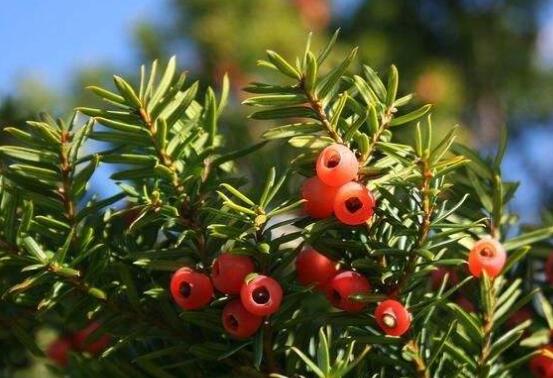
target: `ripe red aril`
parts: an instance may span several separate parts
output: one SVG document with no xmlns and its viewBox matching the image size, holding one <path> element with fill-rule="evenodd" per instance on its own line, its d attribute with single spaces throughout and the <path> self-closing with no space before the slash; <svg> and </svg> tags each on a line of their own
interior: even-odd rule
<svg viewBox="0 0 553 378">
<path fill-rule="evenodd" d="M 411 322 L 411 315 L 401 303 L 395 300 L 388 299 L 380 303 L 377 307 L 374 314 L 376 321 L 379 326 L 387 335 L 394 336 L 401 336 L 409 329 Z"/>
<path fill-rule="evenodd" d="M 316 162 L 316 167 L 317 175 L 321 181 L 330 186 L 338 187 L 356 178 L 359 168 L 359 164 L 355 155 L 350 149 L 343 145 L 339 144 L 332 144 L 321 151 Z"/>
<path fill-rule="evenodd" d="M 214 262 L 212 266 L 211 276 L 212 282 L 216 289 L 225 294 L 237 294 L 239 293 L 246 276 L 255 271 L 255 266 L 252 258 L 248 256 L 236 255 L 228 253 L 222 253 Z"/>
<path fill-rule="evenodd" d="M 204 274 L 187 267 L 183 267 L 176 271 L 171 279 L 170 290 L 173 298 L 178 305 L 185 309 L 198 309 L 204 307 L 211 301 L 213 294 L 213 287 L 208 276 Z"/>
<path fill-rule="evenodd" d="M 358 312 L 362 310 L 366 307 L 366 303 L 361 302 L 350 298 L 350 296 L 357 294 L 369 294 L 371 290 L 371 287 L 367 279 L 362 275 L 353 271 L 345 271 L 338 274 L 327 284 L 326 295 L 329 301 L 334 307 L 350 312 Z"/>
<path fill-rule="evenodd" d="M 91 335 L 99 329 L 101 325 L 97 322 L 91 322 L 84 328 L 76 332 L 73 336 L 73 343 L 76 350 L 87 352 L 93 355 L 97 355 L 104 351 L 110 344 L 111 338 L 108 334 L 103 334 L 98 337 L 93 339 Z"/>
<path fill-rule="evenodd" d="M 245 309 L 240 300 L 236 299 L 225 305 L 222 314 L 222 318 L 223 326 L 228 334 L 237 339 L 245 339 L 254 335 L 262 324 L 263 317 L 252 314 Z"/>
<path fill-rule="evenodd" d="M 362 184 L 355 182 L 349 182 L 339 188 L 336 194 L 334 202 L 334 213 L 337 219 L 341 222 L 348 225 L 358 225 L 364 223 L 370 219 L 374 213 L 375 199 L 371 192 Z"/>
<path fill-rule="evenodd" d="M 495 277 L 500 274 L 506 261 L 506 253 L 502 245 L 497 240 L 489 238 L 478 240 L 469 253 L 468 260 L 468 264 L 469 270 L 473 276 L 478 277 L 484 272 L 490 277 Z"/>
<path fill-rule="evenodd" d="M 530 360 L 530 369 L 534 377 L 539 378 L 553 378 L 553 361 L 550 357 L 543 354 L 535 356 Z M 542 351 L 548 350 L 549 352 L 553 353 L 553 346 L 549 345 L 542 348 Z"/>
<path fill-rule="evenodd" d="M 328 282 L 338 273 L 337 262 L 336 262 L 317 251 L 311 247 L 307 247 L 298 254 L 295 264 L 298 282 L 304 286 L 315 285 L 319 290 L 323 289 Z"/>
<path fill-rule="evenodd" d="M 320 180 L 317 176 L 309 178 L 303 183 L 301 191 L 302 199 L 307 200 L 304 204 L 304 211 L 310 216 L 314 218 L 325 218 L 330 217 L 333 213 L 334 199 L 338 188 L 327 185 Z"/>
<path fill-rule="evenodd" d="M 69 353 L 72 347 L 72 343 L 70 337 L 60 337 L 49 344 L 46 350 L 46 356 L 53 362 L 57 365 L 61 367 L 66 367 L 68 363 L 69 359 Z"/>
<path fill-rule="evenodd" d="M 260 316 L 266 316 L 275 313 L 279 308 L 282 300 L 283 292 L 279 283 L 272 278 L 264 275 L 257 275 L 249 279 L 247 277 L 245 282 L 242 286 L 240 293 L 241 301 L 246 310 L 252 314 Z"/>
</svg>

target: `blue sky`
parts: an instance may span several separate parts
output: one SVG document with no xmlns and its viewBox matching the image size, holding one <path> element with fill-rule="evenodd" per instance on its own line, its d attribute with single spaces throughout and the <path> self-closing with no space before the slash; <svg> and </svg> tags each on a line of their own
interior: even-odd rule
<svg viewBox="0 0 553 378">
<path fill-rule="evenodd" d="M 66 77 L 79 67 L 90 65 L 100 62 L 114 62 L 118 66 L 126 67 L 134 63 L 134 52 L 132 48 L 132 24 L 138 19 L 150 19 L 161 20 L 165 0 L 116 0 L 106 1 L 80 0 L 12 0 L 3 2 L 0 12 L 0 39 L 2 43 L 2 54 L 0 58 L 0 96 L 15 88 L 18 80 L 29 75 L 39 76 L 50 86 L 59 89 Z"/>
<path fill-rule="evenodd" d="M 110 62 L 121 68 L 132 68 L 136 63 L 133 47 L 132 34 L 133 23 L 141 19 L 163 23 L 167 0 L 9 0 L 3 2 L 0 12 L 0 39 L 2 43 L 2 54 L 0 58 L 0 97 L 16 88 L 17 84 L 22 78 L 32 76 L 39 77 L 48 86 L 60 90 L 68 77 L 79 67 L 106 62 Z M 553 1 L 549 1 L 542 13 L 543 32 L 539 43 L 541 60 L 553 66 L 553 21 Z M 333 0 L 333 10 L 338 14 L 345 16 L 355 10 L 360 0 Z"/>
<path fill-rule="evenodd" d="M 132 34 L 133 23 L 137 20 L 148 20 L 163 24 L 167 1 L 163 0 L 9 0 L 3 1 L 0 11 L 0 39 L 2 43 L 2 55 L 0 59 L 0 97 L 15 89 L 21 78 L 38 77 L 49 87 L 63 91 L 63 85 L 77 68 L 107 62 L 114 64 L 118 67 L 132 69 L 136 63 L 133 47 Z M 345 16 L 355 9 L 360 0 L 333 0 L 333 11 Z"/>
</svg>

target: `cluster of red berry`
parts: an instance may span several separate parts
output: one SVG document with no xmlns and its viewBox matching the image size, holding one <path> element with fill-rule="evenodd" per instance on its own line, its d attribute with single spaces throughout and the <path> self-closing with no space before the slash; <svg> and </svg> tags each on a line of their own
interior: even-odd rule
<svg viewBox="0 0 553 378">
<path fill-rule="evenodd" d="M 249 256 L 235 255 L 228 253 L 222 253 L 214 262 L 211 271 L 211 277 L 187 267 L 180 268 L 173 276 L 171 282 L 171 294 L 177 304 L 184 309 L 199 309 L 210 303 L 214 293 L 214 287 L 223 294 L 230 295 L 238 295 L 240 299 L 234 299 L 227 303 L 223 310 L 222 317 L 222 323 L 228 334 L 237 339 L 248 338 L 256 332 L 263 322 L 263 317 L 273 314 L 279 309 L 283 296 L 283 292 L 279 283 L 273 278 L 255 273 L 255 264 Z"/>
<path fill-rule="evenodd" d="M 364 276 L 354 271 L 340 271 L 336 262 L 312 248 L 307 248 L 298 254 L 296 261 L 296 269 L 298 281 L 304 286 L 313 286 L 324 293 L 331 304 L 335 307 L 351 313 L 359 312 L 366 308 L 366 303 L 352 299 L 352 296 L 360 294 L 368 294 L 372 291 L 370 284 Z M 411 321 L 411 315 L 401 303 L 392 299 L 387 299 L 379 304 L 376 309 L 374 315 L 377 323 L 386 334 L 393 336 L 400 336 L 409 329 Z"/>
<path fill-rule="evenodd" d="M 227 295 L 239 295 L 239 299 L 234 299 L 228 302 L 222 311 L 222 323 L 228 334 L 235 338 L 241 339 L 251 337 L 263 323 L 263 317 L 278 312 L 283 296 L 283 291 L 279 283 L 273 278 L 255 273 L 255 264 L 250 257 L 223 253 L 214 262 L 210 276 L 187 267 L 181 268 L 173 275 L 171 283 L 171 292 L 176 304 L 185 309 L 198 309 L 210 304 L 215 290 Z M 316 163 L 317 176 L 307 179 L 302 188 L 302 196 L 306 200 L 305 209 L 307 214 L 315 218 L 325 218 L 334 214 L 343 224 L 356 225 L 364 223 L 372 217 L 376 200 L 364 184 L 354 181 L 358 177 L 359 164 L 354 153 L 343 145 L 334 144 L 321 151 Z M 370 294 L 371 287 L 367 279 L 356 271 L 338 271 L 338 263 L 311 248 L 307 248 L 297 256 L 296 265 L 298 280 L 303 285 L 312 286 L 325 293 L 329 301 L 334 307 L 350 312 L 358 312 L 366 308 L 366 303 L 352 299 L 353 294 Z M 375 313 L 376 321 L 387 334 L 399 336 L 410 327 L 411 316 L 401 303 L 388 299 L 380 304 Z"/>
<path fill-rule="evenodd" d="M 302 196 L 306 201 L 304 207 L 307 214 L 315 218 L 326 218 L 334 214 L 339 221 L 348 225 L 359 225 L 370 219 L 374 213 L 375 198 L 365 185 L 354 180 L 358 177 L 359 164 L 355 154 L 345 146 L 340 144 L 334 144 L 327 147 L 319 154 L 316 164 L 316 171 L 317 175 L 306 180 L 302 187 Z"/>
<path fill-rule="evenodd" d="M 332 144 L 321 151 L 316 162 L 316 171 L 317 175 L 306 180 L 302 187 L 302 196 L 306 201 L 304 207 L 307 214 L 315 218 L 327 218 L 334 214 L 339 221 L 347 225 L 353 226 L 365 223 L 372 217 L 376 201 L 373 195 L 366 186 L 359 182 L 355 181 L 358 177 L 359 163 L 354 153 L 344 145 L 338 144 Z M 367 279 L 356 271 L 338 271 L 336 262 L 313 249 L 309 248 L 299 254 L 296 261 L 296 267 L 299 283 L 306 285 L 314 285 L 318 289 L 323 291 L 331 304 L 335 307 L 348 312 L 360 312 L 366 307 L 366 303 L 350 298 L 356 294 L 367 294 L 371 293 L 371 287 Z M 401 303 L 392 299 L 387 299 L 378 305 L 374 314 L 377 323 L 386 334 L 399 337 L 409 329 L 411 321 L 411 315 Z"/>
<path fill-rule="evenodd" d="M 283 291 L 279 283 L 271 277 L 254 273 L 255 265 L 251 257 L 223 253 L 214 262 L 210 276 L 187 267 L 180 268 L 173 276 L 171 282 L 171 294 L 177 304 L 187 310 L 202 308 L 210 303 L 214 294 L 214 288 L 223 294 L 240 296 L 226 304 L 222 312 L 222 324 L 227 333 L 237 339 L 247 338 L 255 334 L 263 322 L 263 317 L 278 312 L 283 296 Z M 324 293 L 333 306 L 348 312 L 358 312 L 367 307 L 365 303 L 351 299 L 353 295 L 370 293 L 371 287 L 367 279 L 359 273 L 352 271 L 339 271 L 337 263 L 312 248 L 307 248 L 298 254 L 296 261 L 297 278 L 302 285 L 313 286 Z M 394 300 L 386 300 L 379 304 L 375 312 L 376 321 L 386 334 L 399 336 L 408 330 L 412 317 L 402 304 Z"/>
<path fill-rule="evenodd" d="M 184 309 L 200 309 L 212 301 L 215 289 L 222 294 L 239 297 L 228 302 L 222 312 L 222 323 L 228 334 L 237 339 L 247 338 L 255 334 L 263 322 L 263 318 L 278 311 L 283 297 L 282 287 L 275 279 L 265 275 L 255 273 L 255 264 L 251 257 L 222 253 L 213 263 L 210 276 L 187 267 L 181 268 L 172 276 L 171 293 L 176 303 Z M 347 225 L 357 225 L 368 221 L 373 215 L 375 203 L 374 197 L 364 184 L 354 181 L 358 176 L 359 164 L 355 154 L 344 145 L 334 144 L 327 147 L 319 154 L 316 164 L 317 176 L 307 179 L 302 188 L 302 196 L 306 200 L 305 207 L 307 214 L 315 218 L 325 218 L 334 214 L 338 220 Z M 351 313 L 363 311 L 368 305 L 361 300 L 356 300 L 355 295 L 371 294 L 371 285 L 365 276 L 353 270 L 338 270 L 338 263 L 312 248 L 308 247 L 298 254 L 295 264 L 298 282 L 322 292 L 334 307 Z M 468 261 L 470 273 L 478 278 L 484 272 L 492 278 L 500 274 L 506 260 L 505 250 L 495 239 L 486 238 L 477 242 L 469 254 Z M 378 304 L 374 313 L 375 321 L 386 334 L 399 337 L 409 329 L 412 316 L 403 304 L 390 297 Z"/>
<path fill-rule="evenodd" d="M 85 352 L 93 356 L 96 356 L 103 352 L 109 345 L 111 340 L 110 336 L 106 334 L 101 335 L 99 338 L 93 341 L 89 340 L 89 337 L 100 328 L 100 323 L 96 322 L 92 322 L 84 328 L 72 334 L 59 337 L 47 346 L 46 354 L 49 359 L 61 367 L 66 367 L 69 360 L 69 352 L 72 351 Z"/>
</svg>

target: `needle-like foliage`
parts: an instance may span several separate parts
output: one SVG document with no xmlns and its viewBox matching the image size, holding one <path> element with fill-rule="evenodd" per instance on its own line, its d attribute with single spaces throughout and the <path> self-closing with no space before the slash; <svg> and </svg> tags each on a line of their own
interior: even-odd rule
<svg viewBox="0 0 553 378">
<path fill-rule="evenodd" d="M 18 368 L 14 355 L 44 356 L 44 345 L 37 345 L 36 336 L 44 327 L 72 333 L 92 320 L 102 325 L 95 335 L 110 334 L 111 344 L 99 357 L 74 351 L 65 370 L 70 376 L 81 377 L 258 377 L 517 377 L 540 345 L 548 343 L 548 328 L 553 327 L 553 310 L 530 277 L 534 269 L 527 256 L 538 244 L 538 252 L 553 233 L 553 227 L 520 227 L 508 206 L 518 186 L 501 178 L 501 163 L 506 146 L 505 135 L 496 155 L 486 158 L 456 141 L 455 128 L 438 140 L 433 140 L 431 105 L 412 106 L 412 95 L 399 93 L 399 71 L 392 65 L 385 79 L 363 64 L 356 75 L 356 48 L 332 68 L 325 65 L 338 34 L 316 54 L 308 43 L 305 52 L 291 63 L 272 50 L 259 64 L 281 75 L 277 83 L 254 83 L 244 89 L 251 94 L 243 103 L 253 108 L 250 118 L 267 123 L 262 142 L 235 152 L 226 150 L 220 117 L 229 96 L 226 79 L 220 94 L 187 81 L 172 58 L 165 67 L 143 67 L 136 86 L 115 75 L 113 89 L 89 88 L 107 104 L 101 108 L 79 107 L 68 122 L 45 117 L 6 130 L 18 144 L 0 146 L 0 326 L 0 346 L 12 352 L 1 357 L 0 367 L 7 376 Z M 285 295 L 279 311 L 267 318 L 255 337 L 237 342 L 227 336 L 221 324 L 221 310 L 230 298 L 219 294 L 207 308 L 183 312 L 173 302 L 168 288 L 171 274 L 183 265 L 207 272 L 221 251 L 251 256 L 259 270 L 281 282 Z M 355 152 L 360 165 L 359 178 L 376 196 L 375 216 L 362 226 L 345 226 L 333 217 L 317 220 L 303 215 L 297 177 L 314 175 L 314 162 L 320 150 L 333 142 L 344 144 Z M 354 314 L 337 311 L 315 289 L 297 284 L 293 263 L 296 255 L 307 244 L 339 262 L 342 269 L 357 271 L 369 279 L 373 292 L 354 296 L 354 300 L 367 303 L 365 311 Z M 262 190 L 248 190 L 237 159 L 262 147 L 268 142 L 285 141 L 298 151 L 286 172 L 255 172 L 268 178 Z M 476 240 L 489 236 L 499 239 L 509 253 L 501 276 L 472 278 L 466 267 L 467 255 Z M 402 302 L 413 316 L 410 330 L 401 337 L 386 336 L 377 325 L 373 314 L 376 303 L 389 296 Z M 103 199 L 89 193 L 89 183 L 97 168 L 111 165 L 114 194 Z M 518 310 L 534 304 L 541 314 L 514 325 L 509 321 Z M 393 138 L 396 128 L 413 128 L 414 139 L 403 143 Z M 278 194 L 284 185 L 295 185 L 296 196 L 282 202 Z M 450 273 L 431 280 L 438 270 Z"/>
</svg>

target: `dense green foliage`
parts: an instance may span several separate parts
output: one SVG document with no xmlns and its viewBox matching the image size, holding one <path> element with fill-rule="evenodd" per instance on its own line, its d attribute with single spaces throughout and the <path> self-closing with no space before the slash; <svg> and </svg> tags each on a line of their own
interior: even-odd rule
<svg viewBox="0 0 553 378">
<path fill-rule="evenodd" d="M 45 326 L 64 332 L 79 329 L 93 318 L 103 325 L 97 333 L 110 333 L 114 342 L 98 359 L 74 352 L 67 370 L 71 376 L 156 377 L 266 376 L 375 377 L 415 376 L 512 377 L 535 352 L 534 347 L 548 342 L 547 324 L 553 327 L 553 314 L 548 303 L 528 277 L 533 268 L 527 256 L 532 246 L 552 237 L 553 226 L 519 231 L 516 217 L 507 207 L 518 186 L 501 179 L 501 163 L 506 147 L 505 135 L 496 155 L 486 158 L 456 141 L 453 127 L 442 140 L 433 140 L 430 105 L 411 106 L 412 95 L 398 95 L 398 70 L 392 65 L 385 84 L 372 68 L 363 65 L 359 76 L 348 73 L 355 68 L 356 48 L 330 69 L 324 65 L 338 34 L 316 55 L 309 42 L 304 54 L 291 63 L 272 50 L 260 65 L 274 71 L 278 83 L 253 83 L 245 89 L 252 94 L 244 103 L 256 108 L 250 117 L 260 121 L 275 120 L 278 125 L 264 132 L 265 142 L 235 151 L 226 150 L 219 119 L 227 101 L 229 85 L 225 79 L 220 95 L 209 88 L 200 97 L 197 83 L 187 83 L 185 74 L 177 74 L 174 58 L 161 71 L 155 62 L 148 70 L 143 66 L 136 86 L 115 75 L 113 90 L 90 87 L 107 104 L 100 108 L 80 107 L 68 122 L 44 117 L 19 128 L 5 129 L 18 143 L 0 146 L 1 162 L 0 200 L 1 340 L 3 348 L 43 356 L 34 335 Z M 182 265 L 208 271 L 213 259 L 222 251 L 251 255 L 262 270 L 279 280 L 285 291 L 284 304 L 252 339 L 238 342 L 225 336 L 220 319 L 222 306 L 229 299 L 221 295 L 206 310 L 182 311 L 173 304 L 168 291 L 169 275 Z M 298 194 L 298 176 L 312 176 L 317 151 L 335 141 L 355 149 L 361 166 L 360 177 L 377 196 L 377 212 L 371 221 L 360 227 L 346 227 L 332 218 L 317 221 L 301 214 L 299 194 L 282 200 L 278 193 L 286 186 Z M 321 295 L 296 283 L 292 260 L 306 243 L 368 277 L 375 293 L 355 298 L 370 304 L 366 311 L 352 315 L 332 309 Z M 260 190 L 246 187 L 240 171 L 240 158 L 264 147 L 267 141 L 286 141 L 296 152 L 286 171 L 254 172 L 267 180 Z M 466 273 L 466 255 L 474 242 L 488 234 L 500 239 L 510 255 L 502 277 L 474 279 Z M 403 301 L 413 316 L 411 331 L 399 338 L 382 335 L 372 316 L 375 303 L 392 294 Z M 114 164 L 115 172 L 111 177 L 121 191 L 106 199 L 88 195 L 87 184 L 100 164 Z M 542 314 L 509 330 L 504 323 L 519 309 L 535 299 Z M 430 274 L 439 267 L 447 267 L 461 277 L 457 284 L 448 284 L 446 277 L 438 289 L 431 288 Z M 413 128 L 414 140 L 403 144 L 393 139 L 395 128 Z M 4 354 L 0 363 L 5 376 L 18 367 L 11 354 Z M 472 313 L 455 303 L 460 296 L 470 299 L 476 310 Z M 92 152 L 87 148 L 92 140 L 110 143 L 105 150 Z"/>
</svg>

